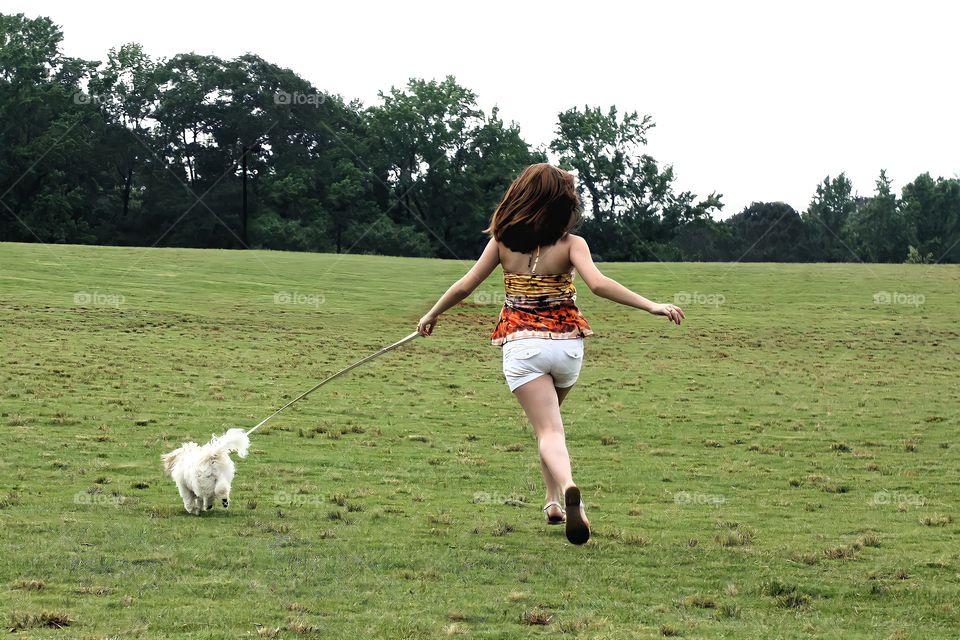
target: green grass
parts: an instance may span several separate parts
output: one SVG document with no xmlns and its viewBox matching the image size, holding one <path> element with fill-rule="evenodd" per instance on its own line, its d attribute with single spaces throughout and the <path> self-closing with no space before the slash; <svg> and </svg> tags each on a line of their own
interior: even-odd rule
<svg viewBox="0 0 960 640">
<path fill-rule="evenodd" d="M 442 318 L 433 338 L 416 341 L 332 383 L 257 432 L 249 459 L 239 460 L 232 507 L 193 518 L 184 512 L 173 483 L 162 476 L 158 457 L 185 439 L 203 441 L 230 426 L 251 426 L 317 380 L 409 332 L 435 297 L 468 267 L 464 262 L 281 253 L 76 247 L 0 244 L 0 568 L 3 623 L 22 637 L 231 638 L 262 637 L 398 638 L 555 636 L 593 638 L 954 638 L 960 635 L 960 514 L 958 510 L 960 271 L 956 267 L 891 265 L 607 264 L 603 270 L 649 297 L 667 301 L 686 293 L 687 322 L 679 327 L 596 298 L 581 286 L 580 304 L 598 335 L 589 339 L 582 378 L 564 406 L 570 450 L 596 532 L 583 549 L 566 544 L 561 529 L 543 525 L 535 440 L 501 378 L 498 350 L 486 343 L 497 313 L 497 274 L 471 300 Z M 917 296 L 923 304 L 876 304 L 878 291 Z M 282 291 L 314 304 L 275 304 Z"/>
</svg>

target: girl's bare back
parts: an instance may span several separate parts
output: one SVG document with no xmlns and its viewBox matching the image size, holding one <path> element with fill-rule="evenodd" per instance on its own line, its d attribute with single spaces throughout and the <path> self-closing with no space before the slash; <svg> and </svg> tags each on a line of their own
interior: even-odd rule
<svg viewBox="0 0 960 640">
<path fill-rule="evenodd" d="M 540 248 L 538 258 L 535 250 L 529 253 L 523 253 L 512 251 L 503 244 L 498 242 L 498 247 L 500 262 L 503 270 L 511 273 L 528 274 L 533 273 L 532 268 L 535 262 L 536 266 L 535 273 L 540 274 L 557 274 L 569 272 L 573 267 L 570 257 L 571 234 L 567 234 L 553 245 Z"/>
</svg>

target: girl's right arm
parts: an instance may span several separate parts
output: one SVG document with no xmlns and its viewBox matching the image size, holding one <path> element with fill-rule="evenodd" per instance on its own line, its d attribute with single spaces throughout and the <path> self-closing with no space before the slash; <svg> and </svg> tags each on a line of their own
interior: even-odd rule
<svg viewBox="0 0 960 640">
<path fill-rule="evenodd" d="M 425 337 L 431 335 L 440 315 L 463 300 L 479 286 L 493 271 L 500 264 L 499 255 L 499 244 L 492 237 L 478 260 L 469 271 L 452 285 L 448 289 L 428 312 L 418 323 L 418 332 Z"/>
<path fill-rule="evenodd" d="M 674 305 L 656 303 L 634 292 L 612 279 L 602 274 L 594 263 L 588 245 L 581 236 L 571 235 L 570 260 L 591 291 L 596 295 L 624 305 L 643 310 L 655 315 L 662 315 L 679 325 L 685 317 L 683 310 Z"/>
</svg>

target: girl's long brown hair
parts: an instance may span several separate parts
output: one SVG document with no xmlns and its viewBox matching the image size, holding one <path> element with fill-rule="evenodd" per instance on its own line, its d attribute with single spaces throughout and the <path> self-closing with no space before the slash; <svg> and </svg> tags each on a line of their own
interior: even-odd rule
<svg viewBox="0 0 960 640">
<path fill-rule="evenodd" d="M 512 183 L 494 212 L 489 226 L 485 231 L 513 251 L 527 253 L 539 246 L 549 246 L 557 242 L 579 222 L 582 211 L 582 206 L 575 187 L 573 176 L 568 172 L 547 163 L 531 164 Z"/>
</svg>

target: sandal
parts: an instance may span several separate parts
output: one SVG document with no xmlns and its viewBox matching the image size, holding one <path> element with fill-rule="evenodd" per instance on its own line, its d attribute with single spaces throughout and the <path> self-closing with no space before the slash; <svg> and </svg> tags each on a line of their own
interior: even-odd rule
<svg viewBox="0 0 960 640">
<path fill-rule="evenodd" d="M 590 537 L 590 529 L 589 524 L 585 517 L 585 513 L 580 491 L 578 487 L 572 486 L 567 489 L 564 493 L 564 499 L 568 516 L 566 520 L 566 529 L 565 531 L 568 541 L 575 545 L 581 545 L 587 542 Z"/>
<path fill-rule="evenodd" d="M 547 525 L 556 525 L 563 524 L 566 520 L 565 511 L 561 505 L 555 501 L 551 501 L 544 506 L 542 510 L 545 513 Z M 556 507 L 560 510 L 562 515 L 558 517 L 549 515 L 549 511 L 552 507 Z"/>
</svg>

